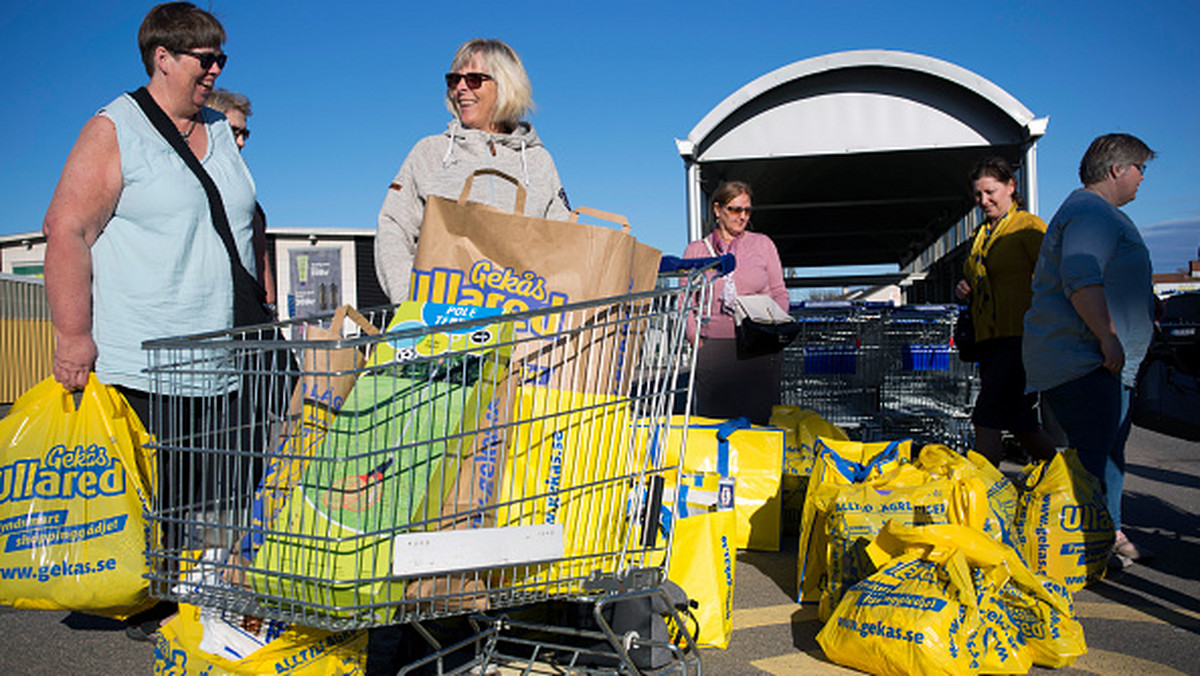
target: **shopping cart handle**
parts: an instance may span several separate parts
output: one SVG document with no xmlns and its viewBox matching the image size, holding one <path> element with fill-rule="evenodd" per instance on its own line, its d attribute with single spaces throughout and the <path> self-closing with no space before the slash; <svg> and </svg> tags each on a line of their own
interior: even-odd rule
<svg viewBox="0 0 1200 676">
<path fill-rule="evenodd" d="M 659 273 L 667 273 L 683 270 L 703 268 L 717 263 L 717 272 L 718 276 L 729 274 L 736 268 L 736 258 L 731 254 L 725 254 L 718 257 L 693 258 L 685 259 L 675 256 L 665 255 L 661 257 Z"/>
</svg>

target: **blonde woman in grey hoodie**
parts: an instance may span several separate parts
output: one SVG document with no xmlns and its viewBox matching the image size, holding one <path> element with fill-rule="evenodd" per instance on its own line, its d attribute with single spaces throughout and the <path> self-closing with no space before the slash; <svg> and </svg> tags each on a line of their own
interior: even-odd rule
<svg viewBox="0 0 1200 676">
<path fill-rule="evenodd" d="M 376 273 L 382 288 L 393 303 L 408 299 L 411 272 L 427 196 L 434 195 L 457 199 L 468 176 L 480 168 L 495 168 L 518 179 L 527 191 L 525 215 L 566 221 L 571 210 L 553 161 L 529 122 L 521 120 L 533 107 L 530 82 L 517 53 L 500 40 L 473 39 L 460 46 L 446 75 L 446 105 L 454 117 L 442 135 L 427 137 L 415 144 L 389 188 L 379 215 L 375 246 Z M 469 199 L 511 210 L 516 198 L 516 186 L 500 177 L 485 175 L 474 181 Z"/>
</svg>

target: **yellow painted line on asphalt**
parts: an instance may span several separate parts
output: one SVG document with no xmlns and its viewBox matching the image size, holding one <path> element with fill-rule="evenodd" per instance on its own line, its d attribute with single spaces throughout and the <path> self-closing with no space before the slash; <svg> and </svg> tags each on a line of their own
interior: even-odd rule
<svg viewBox="0 0 1200 676">
<path fill-rule="evenodd" d="M 1159 663 L 1131 656 L 1108 651 L 1089 649 L 1088 653 L 1079 658 L 1071 665 L 1072 669 L 1077 669 L 1102 676 L 1125 676 L 1129 674 L 1136 674 L 1140 676 L 1185 676 L 1185 673 Z"/>
<path fill-rule="evenodd" d="M 813 604 L 802 605 L 789 603 L 779 605 L 735 610 L 733 614 L 733 630 L 747 630 L 770 625 L 790 624 L 795 621 L 817 621 L 817 606 Z M 1175 624 L 1147 612 L 1156 606 L 1143 605 L 1133 606 L 1110 602 L 1082 602 L 1076 601 L 1074 607 L 1077 617 L 1081 618 L 1166 624 Z M 1200 612 L 1174 607 L 1163 607 L 1168 612 L 1184 616 L 1200 625 Z M 1190 622 L 1186 626 L 1196 626 Z"/>
<path fill-rule="evenodd" d="M 1143 605 L 1133 606 L 1108 602 L 1077 602 L 1074 605 L 1076 616 L 1080 618 L 1112 620 L 1156 623 L 1163 624 L 1174 624 L 1153 615 L 1148 610 L 1157 606 Z M 1200 625 L 1200 613 L 1185 609 L 1163 606 L 1164 611 L 1184 616 L 1192 620 L 1186 626 L 1193 626 Z"/>
<path fill-rule="evenodd" d="M 837 665 L 804 652 L 794 653 L 751 661 L 751 666 L 775 676 L 792 676 L 799 673 L 820 676 L 835 676 L 852 675 L 861 676 L 862 672 Z"/>
<path fill-rule="evenodd" d="M 818 619 L 818 607 L 814 604 L 802 605 L 792 603 L 781 605 L 735 610 L 732 616 L 734 630 L 752 629 L 758 627 L 785 624 L 791 624 L 794 620 L 805 621 Z"/>
</svg>

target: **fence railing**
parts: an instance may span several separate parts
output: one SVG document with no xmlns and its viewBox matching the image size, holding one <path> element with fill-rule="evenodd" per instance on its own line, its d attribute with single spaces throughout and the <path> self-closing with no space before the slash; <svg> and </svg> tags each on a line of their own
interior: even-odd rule
<svg viewBox="0 0 1200 676">
<path fill-rule="evenodd" d="M 39 278 L 4 274 L 0 274 L 0 366 L 0 403 L 11 403 L 27 390 L 51 373 L 54 339 L 44 282 Z"/>
</svg>

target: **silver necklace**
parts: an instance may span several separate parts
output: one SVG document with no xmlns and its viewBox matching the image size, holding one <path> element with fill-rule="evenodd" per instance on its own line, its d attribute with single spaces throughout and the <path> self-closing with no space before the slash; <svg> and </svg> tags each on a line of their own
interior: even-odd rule
<svg viewBox="0 0 1200 676">
<path fill-rule="evenodd" d="M 191 122 L 189 127 L 186 132 L 179 132 L 184 140 L 187 141 L 194 130 L 197 124 L 196 114 L 191 117 Z"/>
</svg>

